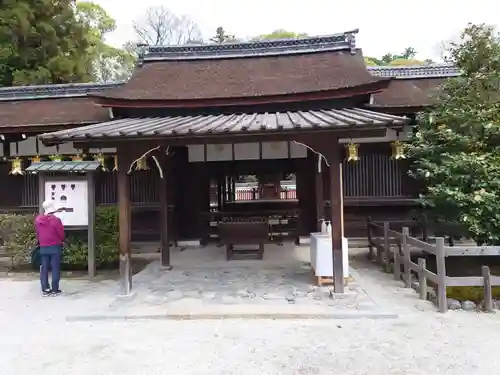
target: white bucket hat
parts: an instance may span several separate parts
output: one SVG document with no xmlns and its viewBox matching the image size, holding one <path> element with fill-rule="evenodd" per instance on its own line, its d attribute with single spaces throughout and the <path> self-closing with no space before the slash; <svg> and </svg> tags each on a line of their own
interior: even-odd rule
<svg viewBox="0 0 500 375">
<path fill-rule="evenodd" d="M 52 200 L 47 200 L 43 202 L 42 207 L 43 209 L 45 214 L 47 214 L 54 213 L 56 210 L 54 203 Z"/>
</svg>

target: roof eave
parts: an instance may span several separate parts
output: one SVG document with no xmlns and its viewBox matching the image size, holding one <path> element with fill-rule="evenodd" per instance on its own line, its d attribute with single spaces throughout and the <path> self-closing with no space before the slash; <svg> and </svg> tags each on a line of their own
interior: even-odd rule
<svg viewBox="0 0 500 375">
<path fill-rule="evenodd" d="M 392 78 L 381 77 L 376 79 L 363 85 L 351 86 L 328 90 L 322 90 L 310 92 L 302 92 L 262 96 L 209 98 L 175 100 L 155 99 L 127 98 L 118 95 L 111 96 L 112 93 L 98 93 L 90 95 L 93 98 L 97 99 L 99 104 L 105 107 L 123 107 L 146 108 L 193 108 L 234 106 L 260 104 L 275 103 L 284 103 L 298 101 L 306 101 L 347 98 L 362 95 L 373 94 L 381 91 L 387 88 L 392 80 Z"/>
<path fill-rule="evenodd" d="M 189 133 L 164 135 L 160 136 L 156 135 L 138 136 L 139 135 L 107 137 L 78 136 L 76 137 L 55 137 L 48 133 L 42 134 L 38 136 L 44 145 L 51 146 L 67 142 L 101 142 L 112 143 L 128 141 L 148 141 L 179 142 L 183 144 L 189 144 L 213 142 L 220 143 L 232 138 L 233 141 L 239 138 L 267 138 L 277 136 L 285 138 L 289 138 L 294 136 L 316 134 L 335 134 L 338 138 L 352 137 L 352 138 L 363 137 L 363 133 L 370 132 L 383 133 L 388 128 L 400 129 L 409 123 L 412 120 L 408 118 L 401 118 L 400 120 L 388 122 L 384 124 L 374 124 L 354 125 L 346 126 L 340 129 L 330 128 L 307 130 L 296 130 L 282 131 L 278 130 L 268 131 L 249 131 L 226 133 L 228 132 L 214 132 L 195 134 Z M 364 137 L 371 137 L 374 135 L 371 134 Z M 357 133 L 355 137 L 352 132 Z"/>
<path fill-rule="evenodd" d="M 4 125 L 0 126 L 0 134 L 10 134 L 23 132 L 30 133 L 38 133 L 42 131 L 46 131 L 52 129 L 53 131 L 62 130 L 70 128 L 78 127 L 90 125 L 94 125 L 101 122 L 106 120 L 102 120 L 100 121 L 84 121 L 69 123 L 59 123 L 37 124 L 24 124 L 8 125 Z"/>
</svg>

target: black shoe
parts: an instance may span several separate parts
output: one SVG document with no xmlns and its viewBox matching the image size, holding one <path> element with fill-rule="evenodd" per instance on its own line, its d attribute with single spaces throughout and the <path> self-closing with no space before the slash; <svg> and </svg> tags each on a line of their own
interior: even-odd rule
<svg viewBox="0 0 500 375">
<path fill-rule="evenodd" d="M 49 293 L 53 296 L 56 296 L 61 294 L 63 292 L 60 290 L 54 290 L 56 291 L 52 291 Z"/>
<path fill-rule="evenodd" d="M 45 297 L 49 296 L 53 293 L 49 290 L 51 289 L 46 289 L 48 290 L 42 290 L 42 296 Z"/>
</svg>

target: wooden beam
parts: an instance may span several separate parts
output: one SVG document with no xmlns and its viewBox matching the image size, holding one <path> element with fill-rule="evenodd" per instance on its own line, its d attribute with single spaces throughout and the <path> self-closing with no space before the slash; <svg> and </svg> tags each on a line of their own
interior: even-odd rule
<svg viewBox="0 0 500 375">
<path fill-rule="evenodd" d="M 120 285 L 121 287 L 120 294 L 124 296 L 130 295 L 132 291 L 132 276 L 131 253 L 131 225 L 130 202 L 130 179 L 128 174 L 128 170 L 132 159 L 126 148 L 121 147 L 117 149 L 118 161 L 117 186 L 119 221 L 119 240 L 120 262 Z"/>
<path fill-rule="evenodd" d="M 168 146 L 181 146 L 199 144 L 219 144 L 242 143 L 265 141 L 295 141 L 308 144 L 310 139 L 319 137 L 334 138 L 376 138 L 385 136 L 387 127 L 383 127 L 374 129 L 366 128 L 365 129 L 355 128 L 338 130 L 332 129 L 319 129 L 311 131 L 288 131 L 229 133 L 201 133 L 198 135 L 191 134 L 179 135 L 170 135 L 165 137 L 155 136 L 148 136 L 142 137 L 136 136 L 124 137 L 109 137 L 90 139 L 78 139 L 74 141 L 74 147 L 79 149 L 88 148 L 113 148 L 123 144 L 131 145 L 140 142 L 154 147 L 159 145 Z M 50 145 L 72 141 L 64 139 L 59 140 L 55 139 L 42 142 L 46 145 Z"/>
<path fill-rule="evenodd" d="M 329 171 L 321 158 L 320 164 L 321 166 L 321 171 L 319 170 L 318 161 L 315 163 L 316 167 L 315 176 L 316 214 L 317 224 L 316 226 L 319 233 L 321 230 L 321 224 L 325 217 L 324 202 L 323 179 L 323 170 Z M 315 155 L 315 158 L 318 159 L 318 155 Z"/>
<path fill-rule="evenodd" d="M 96 255 L 95 230 L 96 225 L 95 214 L 96 210 L 95 191 L 95 172 L 87 172 L 87 178 L 88 220 L 87 237 L 88 235 L 88 274 L 89 278 L 94 278 L 96 274 Z"/>
<path fill-rule="evenodd" d="M 168 198 L 168 180 L 170 173 L 170 158 L 162 151 L 158 158 L 158 161 L 163 170 L 163 178 L 159 178 L 160 212 L 160 223 L 161 245 L 161 265 L 171 271 L 172 268 L 170 258 L 170 248 L 168 208 L 169 203 Z"/>
<path fill-rule="evenodd" d="M 331 214 L 332 244 L 333 273 L 334 285 L 334 293 L 344 293 L 343 255 L 342 242 L 344 230 L 343 219 L 343 199 L 342 176 L 342 161 L 341 154 L 342 148 L 337 137 L 326 137 L 316 136 L 305 140 L 307 145 L 316 151 L 324 155 L 328 162 L 329 184 L 331 206 L 330 207 Z"/>
<path fill-rule="evenodd" d="M 330 189 L 332 228 L 332 246 L 334 278 L 334 293 L 344 293 L 343 255 L 342 242 L 344 229 L 343 226 L 343 202 L 342 179 L 342 162 L 340 156 L 340 146 L 337 138 L 331 146 L 331 151 L 327 156 L 330 166 Z"/>
</svg>

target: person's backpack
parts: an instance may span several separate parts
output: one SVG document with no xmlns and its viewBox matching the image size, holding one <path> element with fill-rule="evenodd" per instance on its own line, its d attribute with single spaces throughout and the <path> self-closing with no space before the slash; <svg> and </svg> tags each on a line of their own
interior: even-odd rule
<svg viewBox="0 0 500 375">
<path fill-rule="evenodd" d="M 37 244 L 31 251 L 31 255 L 30 253 L 31 259 L 31 263 L 33 268 L 37 270 L 40 268 L 41 264 L 40 247 L 38 243 Z"/>
</svg>

